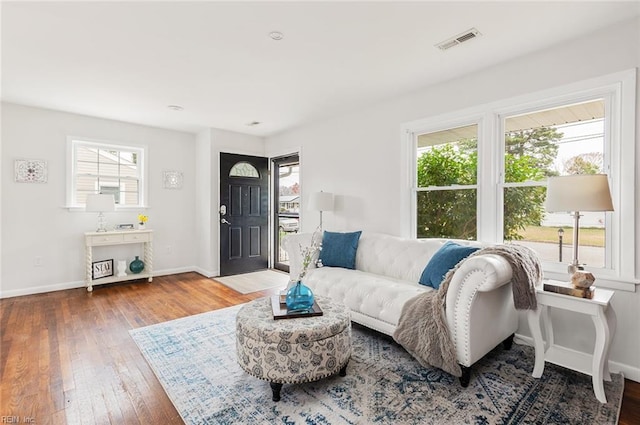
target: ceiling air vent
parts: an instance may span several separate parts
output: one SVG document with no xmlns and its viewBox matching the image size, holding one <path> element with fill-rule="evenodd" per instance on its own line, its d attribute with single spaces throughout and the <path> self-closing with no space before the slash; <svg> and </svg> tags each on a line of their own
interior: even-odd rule
<svg viewBox="0 0 640 425">
<path fill-rule="evenodd" d="M 450 48 L 458 45 L 469 40 L 479 37 L 481 34 L 477 29 L 472 28 L 464 32 L 442 42 L 435 45 L 437 47 L 441 50 L 446 50 Z"/>
</svg>

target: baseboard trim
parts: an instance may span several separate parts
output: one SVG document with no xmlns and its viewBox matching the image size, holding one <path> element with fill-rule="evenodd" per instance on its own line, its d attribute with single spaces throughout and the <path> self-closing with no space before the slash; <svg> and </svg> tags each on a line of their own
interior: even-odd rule
<svg viewBox="0 0 640 425">
<path fill-rule="evenodd" d="M 196 271 L 194 267 L 183 267 L 179 268 L 168 269 L 158 270 L 154 270 L 153 272 L 153 277 L 162 276 L 191 272 L 192 272 Z"/>
<path fill-rule="evenodd" d="M 85 286 L 84 281 L 76 281 L 72 282 L 60 283 L 56 284 L 25 288 L 5 291 L 0 291 L 0 298 L 10 298 L 20 296 L 31 295 L 50 292 L 72 289 L 80 288 Z"/>
<path fill-rule="evenodd" d="M 65 290 L 81 288 L 85 287 L 85 281 L 73 281 L 62 283 L 10 290 L 0 290 L 0 299 L 44 293 Z M 153 276 L 155 277 L 182 273 L 191 272 L 196 272 L 202 274 L 197 267 L 180 267 L 182 268 L 177 268 L 158 270 L 153 270 Z"/>
<path fill-rule="evenodd" d="M 196 267 L 192 270 L 200 274 L 205 277 L 210 278 L 214 277 L 219 276 L 219 271 L 216 270 L 212 271 L 204 269 L 200 267 Z"/>
<path fill-rule="evenodd" d="M 640 383 L 640 368 L 635 367 L 625 364 L 609 360 L 609 369 L 611 373 L 622 373 L 626 379 L 628 379 Z M 514 341 L 518 344 L 531 346 L 533 347 L 534 345 L 532 337 L 519 334 L 516 334 Z M 572 350 L 565 347 L 559 346 L 568 350 Z M 532 372 L 533 370 L 533 364 L 532 366 Z M 584 353 L 587 354 L 591 353 Z"/>
</svg>

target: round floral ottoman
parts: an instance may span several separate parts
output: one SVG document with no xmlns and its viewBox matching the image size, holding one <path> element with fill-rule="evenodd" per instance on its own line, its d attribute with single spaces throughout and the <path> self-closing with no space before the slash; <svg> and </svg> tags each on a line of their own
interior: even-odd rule
<svg viewBox="0 0 640 425">
<path fill-rule="evenodd" d="M 271 305 L 271 299 L 268 297 L 255 300 L 243 306 L 238 312 L 236 322 L 236 342 L 238 363 L 248 374 L 270 382 L 273 401 L 279 401 L 282 385 L 315 381 L 338 373 L 345 377 L 347 364 L 351 355 L 351 325 L 349 309 L 344 305 L 335 303 L 327 298 L 316 297 L 316 301 L 323 312 L 323 316 L 304 317 L 274 320 Z"/>
</svg>

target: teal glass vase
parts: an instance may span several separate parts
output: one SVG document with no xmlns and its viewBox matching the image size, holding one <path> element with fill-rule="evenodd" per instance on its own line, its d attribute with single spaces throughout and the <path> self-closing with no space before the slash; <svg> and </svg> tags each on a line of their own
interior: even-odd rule
<svg viewBox="0 0 640 425">
<path fill-rule="evenodd" d="M 137 274 L 143 271 L 144 267 L 144 262 L 138 258 L 140 256 L 136 256 L 134 260 L 130 263 L 129 268 L 132 273 Z"/>
<path fill-rule="evenodd" d="M 314 296 L 312 290 L 307 286 L 298 281 L 297 283 L 288 290 L 285 302 L 288 311 L 298 311 L 309 310 L 313 307 L 314 301 Z"/>
</svg>

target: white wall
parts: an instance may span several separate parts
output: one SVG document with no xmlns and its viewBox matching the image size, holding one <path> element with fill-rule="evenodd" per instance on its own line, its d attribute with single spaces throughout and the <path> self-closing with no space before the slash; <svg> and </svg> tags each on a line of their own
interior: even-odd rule
<svg viewBox="0 0 640 425">
<path fill-rule="evenodd" d="M 2 103 L 2 207 L 1 218 L 2 238 L 0 296 L 5 297 L 82 286 L 84 274 L 84 245 L 83 232 L 96 230 L 96 214 L 65 209 L 67 159 L 66 155 L 67 135 L 94 139 L 146 145 L 148 149 L 148 208 L 145 212 L 149 217 L 148 227 L 154 230 L 154 271 L 158 274 L 192 270 L 195 263 L 195 157 L 195 136 L 191 134 L 12 104 Z M 15 183 L 13 176 L 13 161 L 19 158 L 48 160 L 48 182 L 44 184 Z M 162 183 L 162 170 L 181 170 L 184 174 L 184 184 L 181 190 L 164 189 Z M 125 212 L 107 213 L 108 224 L 134 223 L 139 210 Z M 135 255 L 136 245 L 117 252 L 107 251 L 111 259 L 120 255 Z M 42 266 L 34 266 L 35 256 L 42 257 Z"/>
<path fill-rule="evenodd" d="M 196 135 L 196 204 L 195 208 L 197 233 L 196 240 L 197 257 L 196 260 L 196 269 L 200 274 L 210 277 L 217 275 L 215 259 L 218 251 L 214 249 L 213 233 L 212 228 L 215 216 L 212 212 L 216 210 L 212 207 L 212 188 L 215 183 L 213 178 L 214 172 L 211 162 L 212 154 L 211 130 L 207 129 L 200 132 Z"/>
<path fill-rule="evenodd" d="M 323 189 L 337 195 L 337 211 L 324 214 L 324 228 L 334 230 L 362 229 L 401 235 L 402 231 L 400 193 L 403 188 L 400 149 L 401 139 L 400 128 L 403 123 L 551 88 L 616 72 L 640 67 L 640 20 L 635 19 L 587 36 L 466 76 L 328 120 L 292 130 L 266 139 L 268 150 L 285 150 L 293 146 L 301 146 L 305 153 L 300 163 L 305 194 Z M 618 327 L 611 351 L 612 369 L 623 369 L 628 377 L 640 382 L 640 293 L 618 291 L 613 300 L 613 307 L 618 317 Z M 557 315 L 557 339 L 569 347 L 588 352 L 593 346 L 595 333 L 580 315 Z M 304 231 L 311 231 L 318 223 L 314 213 L 302 225 Z M 637 221 L 640 202 L 640 193 L 637 193 L 634 215 Z M 520 333 L 528 334 L 526 322 L 521 320 Z M 635 234 L 636 252 L 640 252 L 640 235 Z M 640 192 L 640 173 L 636 172 L 636 190 Z M 640 272 L 640 259 L 636 259 L 636 280 Z M 640 149 L 636 148 L 636 162 L 640 165 Z M 640 133 L 636 122 L 636 136 Z"/>
<path fill-rule="evenodd" d="M 198 175 L 196 209 L 198 226 L 197 243 L 198 249 L 196 270 L 202 274 L 209 277 L 219 275 L 219 188 L 219 158 L 221 152 L 260 156 L 264 156 L 264 139 L 259 137 L 217 129 L 207 129 L 197 134 L 196 158 Z"/>
</svg>

